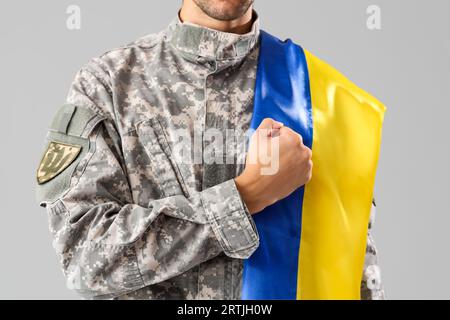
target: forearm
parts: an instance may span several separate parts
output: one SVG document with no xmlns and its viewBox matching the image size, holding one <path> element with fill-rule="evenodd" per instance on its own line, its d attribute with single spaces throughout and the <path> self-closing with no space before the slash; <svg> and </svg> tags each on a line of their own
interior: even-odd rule
<svg viewBox="0 0 450 320">
<path fill-rule="evenodd" d="M 122 206 L 113 202 L 98 204 L 90 204 L 80 201 L 73 202 L 69 199 L 76 199 L 75 193 L 71 192 L 56 205 L 48 208 L 51 224 L 55 239 L 54 244 L 59 255 L 70 286 L 83 296 L 90 297 L 120 294 L 164 281 L 188 270 L 199 264 L 212 258 L 223 252 L 230 257 L 242 259 L 249 257 L 258 246 L 258 236 L 250 216 L 243 205 L 232 180 L 198 193 L 189 198 L 177 196 L 151 201 L 148 208 L 130 204 Z"/>
</svg>

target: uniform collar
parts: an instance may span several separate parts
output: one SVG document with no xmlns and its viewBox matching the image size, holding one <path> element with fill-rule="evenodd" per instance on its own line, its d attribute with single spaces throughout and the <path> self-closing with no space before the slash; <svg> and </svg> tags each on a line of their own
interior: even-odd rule
<svg viewBox="0 0 450 320">
<path fill-rule="evenodd" d="M 227 60 L 238 61 L 243 59 L 253 48 L 258 42 L 260 31 L 259 18 L 255 11 L 253 12 L 254 20 L 250 33 L 240 35 L 240 34 L 229 33 L 211 29 L 190 23 L 182 22 L 179 17 L 175 18 L 170 24 L 167 30 L 167 37 L 169 41 L 175 49 L 182 53 L 184 57 L 190 60 L 213 60 L 218 61 Z"/>
</svg>

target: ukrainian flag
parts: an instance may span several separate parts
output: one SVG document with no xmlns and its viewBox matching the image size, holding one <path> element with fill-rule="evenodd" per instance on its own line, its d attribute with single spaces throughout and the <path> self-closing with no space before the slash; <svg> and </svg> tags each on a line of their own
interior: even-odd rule
<svg viewBox="0 0 450 320">
<path fill-rule="evenodd" d="M 368 224 L 381 139 L 382 126 L 385 108 L 379 101 L 353 84 L 336 70 L 289 40 L 284 42 L 262 31 L 258 72 L 255 91 L 254 110 L 251 128 L 256 129 L 264 118 L 272 118 L 283 123 L 302 135 L 304 143 L 313 150 L 313 176 L 310 182 L 289 196 L 254 216 L 260 239 L 260 248 L 244 263 L 242 299 L 360 299 L 360 288 L 364 262 Z"/>
</svg>

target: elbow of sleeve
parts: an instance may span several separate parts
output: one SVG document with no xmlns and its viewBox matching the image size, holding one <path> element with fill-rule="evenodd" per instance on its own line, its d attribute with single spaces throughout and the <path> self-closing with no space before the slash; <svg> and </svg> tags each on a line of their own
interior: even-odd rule
<svg viewBox="0 0 450 320">
<path fill-rule="evenodd" d="M 208 189 L 202 191 L 202 203 L 208 219 L 217 238 L 225 254 L 231 258 L 242 259 L 247 259 L 255 252 L 259 245 L 259 236 L 252 217 L 242 200 L 233 180 L 230 180 Z"/>
<path fill-rule="evenodd" d="M 73 248 L 71 253 L 72 257 L 67 261 L 64 261 L 64 255 L 62 256 L 65 274 L 67 287 L 86 299 L 110 299 L 141 288 L 145 286 L 138 265 L 134 247 L 115 247 L 93 244 L 87 245 L 82 248 Z"/>
</svg>

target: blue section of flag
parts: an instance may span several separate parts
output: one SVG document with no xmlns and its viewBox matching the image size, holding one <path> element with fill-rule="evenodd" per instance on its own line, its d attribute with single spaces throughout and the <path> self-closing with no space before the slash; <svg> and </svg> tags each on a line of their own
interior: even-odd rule
<svg viewBox="0 0 450 320">
<path fill-rule="evenodd" d="M 301 234 L 302 209 L 304 190 L 302 186 L 288 197 L 267 208 L 253 217 L 260 237 L 260 245 L 256 252 L 249 259 L 244 262 L 242 296 L 243 299 L 297 299 L 297 289 L 298 260 Z M 253 116 L 250 128 L 256 130 L 264 118 L 271 118 L 281 122 L 302 135 L 305 146 L 312 147 L 313 126 L 312 121 L 310 88 L 306 58 L 302 48 L 296 45 L 290 40 L 283 42 L 263 31 L 261 33 L 260 52 L 255 91 Z"/>
</svg>

